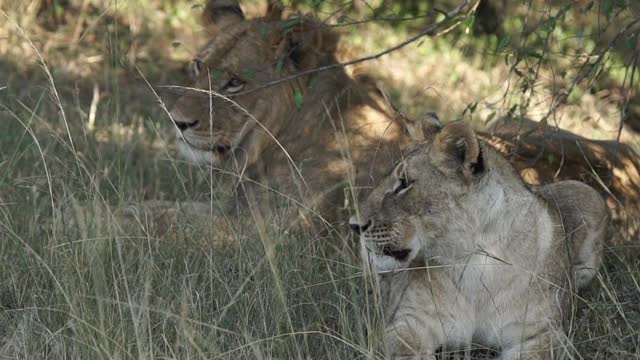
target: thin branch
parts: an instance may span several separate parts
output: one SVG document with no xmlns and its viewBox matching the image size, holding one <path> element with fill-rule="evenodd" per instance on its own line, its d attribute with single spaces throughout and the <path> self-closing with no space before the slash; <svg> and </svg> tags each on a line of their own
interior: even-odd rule
<svg viewBox="0 0 640 360">
<path fill-rule="evenodd" d="M 617 134 L 616 141 L 620 143 L 620 139 L 626 118 L 628 117 L 628 109 L 632 96 L 635 95 L 634 85 L 635 81 L 635 76 L 638 65 L 638 60 L 640 53 L 636 53 L 633 58 L 631 66 L 631 74 L 629 83 L 628 88 L 625 95 L 625 99 L 620 112 L 620 121 Z M 625 82 L 627 77 L 628 71 L 625 74 Z M 624 81 L 623 84 L 624 87 Z"/>
<path fill-rule="evenodd" d="M 355 20 L 348 22 L 343 22 L 335 24 L 327 24 L 326 26 L 330 28 L 347 27 L 347 26 L 360 25 L 369 23 L 384 22 L 404 22 L 417 20 L 426 18 L 432 16 L 431 12 L 426 14 L 409 17 L 377 17 L 369 19 L 363 20 Z M 433 12 L 442 13 L 442 10 L 432 9 Z"/>
<path fill-rule="evenodd" d="M 324 66 L 304 71 L 288 76 L 269 82 L 255 88 L 232 95 L 237 96 L 256 91 L 282 83 L 294 80 L 300 77 L 338 68 L 342 68 L 348 66 L 372 60 L 377 59 L 392 52 L 396 51 L 426 36 L 430 36 L 439 35 L 437 31 L 442 27 L 450 23 L 452 19 L 460 15 L 462 11 L 468 4 L 470 0 L 462 0 L 464 1 L 448 12 L 441 12 L 445 15 L 445 19 L 430 26 L 419 33 L 392 47 L 378 53 L 341 63 L 337 63 Z M 462 17 L 458 19 L 450 26 L 444 30 L 445 33 L 461 23 L 467 17 L 475 12 L 481 0 L 477 0 L 475 4 Z M 167 87 L 174 87 L 172 86 L 164 86 Z"/>
<path fill-rule="evenodd" d="M 609 51 L 615 44 L 621 36 L 625 34 L 640 22 L 640 18 L 636 18 L 621 29 L 603 49 L 596 48 L 591 51 L 584 62 L 581 66 L 576 77 L 569 87 L 569 88 L 564 91 L 559 92 L 552 101 L 550 108 L 547 113 L 541 121 L 541 123 L 545 123 L 552 114 L 565 102 L 576 86 L 586 78 L 591 73 L 593 69 L 600 65 L 605 58 Z M 590 58 L 597 56 L 596 61 L 592 63 Z"/>
</svg>

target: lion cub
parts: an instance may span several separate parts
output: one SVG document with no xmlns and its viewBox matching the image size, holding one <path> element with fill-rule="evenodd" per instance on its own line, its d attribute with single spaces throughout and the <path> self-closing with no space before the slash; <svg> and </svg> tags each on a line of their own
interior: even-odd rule
<svg viewBox="0 0 640 360">
<path fill-rule="evenodd" d="M 360 235 L 363 256 L 377 273 L 386 319 L 385 338 L 391 358 L 433 359 L 438 348 L 470 349 L 472 342 L 499 349 L 501 359 L 546 359 L 558 357 L 564 349 L 562 326 L 570 311 L 571 294 L 591 281 L 600 265 L 603 239 L 608 219 L 604 201 L 594 189 L 577 181 L 567 181 L 530 189 L 526 187 L 508 161 L 487 144 L 479 141 L 471 127 L 461 122 L 453 122 L 443 126 L 434 119 L 421 130 L 423 142 L 411 148 L 404 158 L 361 204 L 357 217 L 351 217 L 350 226 Z"/>
</svg>

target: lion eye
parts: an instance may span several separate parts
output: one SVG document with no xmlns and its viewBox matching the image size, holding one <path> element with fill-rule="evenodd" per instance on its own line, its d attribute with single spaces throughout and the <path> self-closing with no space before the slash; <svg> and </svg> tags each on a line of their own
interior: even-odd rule
<svg viewBox="0 0 640 360">
<path fill-rule="evenodd" d="M 224 91 L 228 93 L 236 93 L 242 90 L 244 86 L 244 82 L 236 78 L 232 78 L 232 79 L 228 81 L 226 85 L 223 88 Z"/>
<path fill-rule="evenodd" d="M 404 193 L 410 189 L 414 182 L 414 180 L 410 180 L 406 178 L 399 178 L 396 186 L 393 191 L 394 194 L 399 195 L 400 195 Z"/>
</svg>

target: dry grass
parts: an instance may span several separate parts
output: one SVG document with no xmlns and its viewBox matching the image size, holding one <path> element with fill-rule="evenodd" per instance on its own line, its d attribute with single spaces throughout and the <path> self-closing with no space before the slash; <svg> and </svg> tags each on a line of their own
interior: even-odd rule
<svg viewBox="0 0 640 360">
<path fill-rule="evenodd" d="M 188 83 L 180 65 L 201 42 L 190 5 L 157 0 L 101 6 L 99 1 L 78 1 L 77 13 L 51 33 L 36 19 L 36 10 L 26 2 L 0 0 L 0 36 L 0 315 L 0 358 L 223 358 L 228 359 L 251 358 L 382 358 L 380 314 L 361 270 L 354 238 L 340 233 L 291 234 L 286 231 L 285 200 L 268 215 L 266 233 L 238 217 L 227 217 L 211 225 L 190 215 L 194 210 L 172 206 L 174 202 L 207 201 L 216 213 L 228 178 L 179 161 L 171 141 L 171 125 L 152 93 L 131 64 L 137 65 L 153 85 Z M 498 63 L 482 64 L 483 54 L 468 54 L 443 40 L 429 41 L 382 60 L 379 65 L 394 71 L 380 71 L 394 97 L 409 113 L 420 113 L 424 107 L 456 117 L 468 103 L 502 92 L 506 67 Z M 581 359 L 637 359 L 640 355 L 640 252 L 637 242 L 606 249 L 604 266 L 595 284 L 579 298 L 569 334 L 576 348 L 565 350 L 563 357 Z M 601 126 L 616 106 L 592 93 L 564 111 L 564 119 L 579 119 L 598 112 Z M 381 25 L 368 25 L 369 39 L 353 33 L 344 39 L 359 44 L 354 51 L 368 51 L 373 41 L 395 43 L 394 33 Z M 145 207 L 153 199 L 162 211 Z M 440 72 L 440 63 L 456 64 Z M 84 17 L 86 27 L 72 20 Z M 177 38 L 183 45 L 172 45 Z"/>
</svg>

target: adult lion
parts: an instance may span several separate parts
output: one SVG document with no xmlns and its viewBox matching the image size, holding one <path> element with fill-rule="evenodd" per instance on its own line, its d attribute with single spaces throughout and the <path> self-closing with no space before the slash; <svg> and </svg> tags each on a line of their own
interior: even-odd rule
<svg viewBox="0 0 640 360">
<path fill-rule="evenodd" d="M 280 8 L 272 5 L 264 17 L 246 19 L 236 0 L 210 0 L 202 13 L 211 40 L 195 57 L 189 67 L 195 83 L 177 102 L 171 112 L 176 128 L 178 145 L 182 156 L 196 163 L 232 168 L 220 172 L 247 179 L 242 188 L 277 188 L 276 196 L 294 201 L 298 206 L 331 219 L 335 218 L 335 208 L 342 206 L 346 187 L 367 187 L 376 183 L 382 169 L 395 160 L 403 142 L 402 130 L 415 124 L 409 118 L 396 121 L 395 114 L 368 77 L 350 75 L 342 68 L 319 72 L 267 87 L 263 85 L 286 76 L 336 63 L 338 36 L 331 29 L 308 17 L 294 17 L 282 20 Z M 593 141 L 528 122 L 527 128 L 502 129 L 493 135 L 478 134 L 505 155 L 530 184 L 539 184 L 572 179 L 588 182 L 607 195 L 614 221 L 627 227 L 628 238 L 637 235 L 640 194 L 640 162 L 632 149 L 615 142 Z"/>
<path fill-rule="evenodd" d="M 359 216 L 351 218 L 351 226 L 361 237 L 364 256 L 378 273 L 387 324 L 385 333 L 387 345 L 394 358 L 434 358 L 435 349 L 445 346 L 468 349 L 474 342 L 502 350 L 500 359 L 549 359 L 563 352 L 561 326 L 570 313 L 571 293 L 589 283 L 600 265 L 602 245 L 608 217 L 604 200 L 593 188 L 576 181 L 564 181 L 530 190 L 523 182 L 512 165 L 494 148 L 479 140 L 471 127 L 459 121 L 443 126 L 434 121 L 426 133 L 426 141 L 408 151 L 402 160 L 360 206 Z"/>
<path fill-rule="evenodd" d="M 348 75 L 343 68 L 309 75 L 267 87 L 262 85 L 283 77 L 337 62 L 335 55 L 338 38 L 334 32 L 317 21 L 306 17 L 293 17 L 281 21 L 281 10 L 272 5 L 265 17 L 246 19 L 237 1 L 213 0 L 207 3 L 203 15 L 211 40 L 189 65 L 195 84 L 178 99 L 171 113 L 177 132 L 177 140 L 181 154 L 191 161 L 216 167 L 232 165 L 231 172 L 249 179 L 245 186 L 254 184 L 253 188 L 275 188 L 306 208 L 331 218 L 331 208 L 342 204 L 340 200 L 345 188 L 364 186 L 375 181 L 380 171 L 396 159 L 402 131 L 374 84 L 366 78 Z"/>
</svg>

